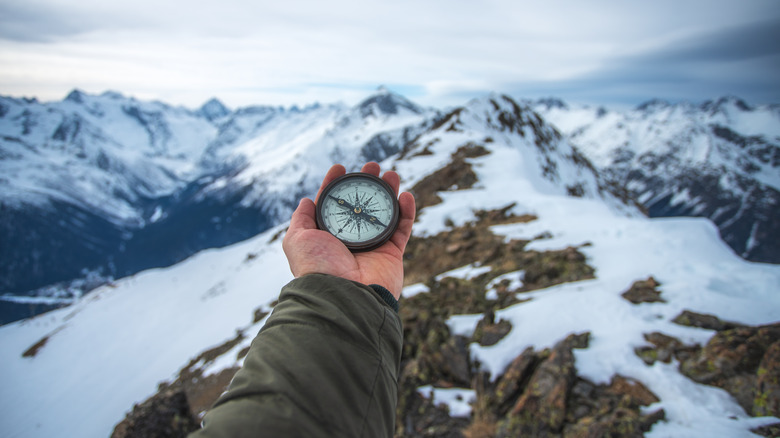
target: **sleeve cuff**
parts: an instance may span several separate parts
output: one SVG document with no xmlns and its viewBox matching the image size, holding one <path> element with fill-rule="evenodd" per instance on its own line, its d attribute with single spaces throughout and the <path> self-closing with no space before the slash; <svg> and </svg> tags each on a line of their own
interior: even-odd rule
<svg viewBox="0 0 780 438">
<path fill-rule="evenodd" d="M 370 284 L 369 287 L 373 289 L 382 299 L 388 305 L 397 313 L 399 312 L 399 304 L 398 302 L 389 290 L 382 286 L 377 284 Z"/>
</svg>

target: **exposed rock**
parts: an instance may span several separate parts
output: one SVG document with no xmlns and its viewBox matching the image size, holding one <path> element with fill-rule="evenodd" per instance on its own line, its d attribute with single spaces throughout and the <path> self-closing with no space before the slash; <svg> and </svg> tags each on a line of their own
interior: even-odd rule
<svg viewBox="0 0 780 438">
<path fill-rule="evenodd" d="M 170 389 L 161 392 L 139 405 L 135 405 L 125 419 L 116 426 L 111 436 L 113 438 L 174 438 L 185 437 L 200 426 L 191 413 L 185 392 L 181 390 Z"/>
<path fill-rule="evenodd" d="M 681 314 L 674 318 L 672 322 L 681 325 L 702 328 L 719 331 L 723 330 L 727 330 L 739 327 L 745 327 L 742 325 L 737 323 L 721 321 L 719 318 L 713 315 L 697 313 L 692 311 L 684 310 Z"/>
<path fill-rule="evenodd" d="M 656 410 L 643 415 L 641 408 L 659 401 L 658 397 L 639 381 L 621 376 L 614 376 L 609 385 L 598 385 L 576 376 L 572 348 L 587 348 L 589 341 L 589 333 L 578 335 L 571 335 L 551 349 L 537 352 L 529 347 L 519 355 L 496 380 L 495 385 L 491 385 L 489 376 L 479 372 L 475 377 L 474 384 L 478 399 L 474 402 L 473 423 L 463 431 L 465 437 L 508 437 L 513 436 L 556 437 L 602 437 L 607 436 L 640 437 L 656 423 L 665 417 L 664 410 Z"/>
<path fill-rule="evenodd" d="M 446 405 L 436 405 L 429 399 L 418 393 L 415 388 L 412 399 L 404 416 L 403 426 L 396 427 L 395 437 L 412 438 L 463 438 L 462 430 L 469 424 L 470 419 L 466 417 L 454 417 L 450 416 Z"/>
<path fill-rule="evenodd" d="M 639 381 L 618 375 L 613 377 L 610 385 L 595 385 L 580 378 L 572 389 L 570 407 L 563 437 L 569 438 L 614 436 L 625 437 L 641 437 L 654 423 L 663 419 L 665 415 L 664 410 L 658 410 L 645 414 L 641 413 L 640 407 L 647 406 L 660 400 Z"/>
<path fill-rule="evenodd" d="M 429 206 L 439 204 L 442 200 L 437 193 L 442 191 L 461 190 L 471 188 L 478 180 L 477 176 L 473 171 L 470 163 L 466 159 L 489 154 L 488 150 L 483 146 L 470 143 L 460 147 L 456 152 L 452 154 L 450 163 L 419 181 L 410 191 L 415 196 L 417 211 Z"/>
<path fill-rule="evenodd" d="M 498 323 L 494 322 L 495 316 L 492 309 L 486 312 L 482 320 L 480 320 L 475 329 L 472 339 L 476 342 L 483 346 L 489 346 L 494 345 L 506 336 L 512 330 L 512 325 L 509 321 L 501 319 Z"/>
<path fill-rule="evenodd" d="M 230 351 L 244 339 L 243 333 L 239 332 L 236 337 L 222 344 L 204 351 L 192 360 L 180 370 L 177 380 L 161 383 L 157 393 L 136 407 L 116 427 L 113 437 L 171 437 L 186 436 L 188 431 L 198 428 L 197 418 L 211 406 L 226 389 L 238 369 L 237 367 L 230 367 L 213 374 L 203 375 L 206 366 Z M 244 348 L 235 359 L 243 357 L 249 349 Z M 185 430 L 188 425 L 186 418 L 192 419 L 194 426 Z"/>
<path fill-rule="evenodd" d="M 425 360 L 421 358 L 409 361 L 404 365 L 399 382 L 399 388 L 397 412 L 396 419 L 397 423 L 395 435 L 399 437 L 461 437 L 461 431 L 469 422 L 469 418 L 452 418 L 445 406 L 434 405 L 431 400 L 420 394 L 417 390 L 420 386 L 430 383 L 435 378 L 439 385 L 447 383 L 440 378 L 434 377 L 431 369 L 421 363 Z"/>
<path fill-rule="evenodd" d="M 623 298 L 635 304 L 659 302 L 667 302 L 660 296 L 661 292 L 656 288 L 660 285 L 653 277 L 649 277 L 647 280 L 636 281 L 627 291 L 622 294 Z"/>
<path fill-rule="evenodd" d="M 267 316 L 270 312 L 266 311 L 261 307 L 260 307 L 256 309 L 255 309 L 253 317 L 253 323 L 257 323 Z"/>
<path fill-rule="evenodd" d="M 724 389 L 732 395 L 748 414 L 755 416 L 780 416 L 780 323 L 757 327 L 741 327 L 719 330 L 704 347 L 696 345 L 686 345 L 677 339 L 657 332 L 646 334 L 645 338 L 652 346 L 635 348 L 635 353 L 649 365 L 658 360 L 669 363 L 673 357 L 680 362 L 680 371 L 695 382 L 716 386 Z M 684 312 L 683 315 L 711 328 L 737 325 L 732 323 L 724 323 L 713 316 Z"/>
<path fill-rule="evenodd" d="M 502 437 L 517 436 L 549 436 L 560 433 L 563 428 L 566 417 L 566 411 L 569 393 L 576 376 L 571 344 L 565 340 L 558 343 L 552 350 L 547 358 L 541 362 L 532 375 L 520 397 L 510 411 L 506 420 L 499 424 L 498 436 Z"/>
<path fill-rule="evenodd" d="M 647 406 L 660 401 L 657 396 L 650 391 L 639 381 L 621 376 L 614 376 L 610 385 L 606 391 L 624 399 L 630 407 Z"/>
<path fill-rule="evenodd" d="M 434 276 L 478 261 L 482 264 L 500 268 L 504 265 L 515 267 L 524 252 L 526 241 L 513 240 L 505 244 L 503 238 L 492 233 L 488 226 L 477 222 L 468 224 L 424 238 L 412 236 L 407 246 L 404 257 L 405 285 L 428 281 Z M 523 218 L 517 222 L 532 220 Z M 501 275 L 497 272 L 495 276 Z M 507 270 L 502 273 L 511 271 Z"/>
<path fill-rule="evenodd" d="M 405 285 L 431 281 L 432 277 L 447 271 L 477 262 L 482 266 L 492 266 L 492 271 L 483 277 L 484 283 L 475 282 L 474 289 L 479 293 L 483 293 L 484 286 L 494 278 L 507 273 L 521 270 L 525 271 L 524 284 L 520 291 L 528 291 L 547 287 L 561 283 L 593 278 L 595 270 L 588 265 L 585 256 L 573 247 L 555 251 L 526 251 L 525 247 L 528 242 L 523 240 L 511 240 L 506 243 L 503 237 L 494 235 L 490 228 L 493 224 L 524 223 L 537 219 L 531 215 L 517 216 L 511 213 L 512 204 L 502 208 L 489 211 L 475 211 L 477 220 L 438 234 L 434 236 L 420 237 L 412 236 L 406 248 L 404 259 Z"/>
<path fill-rule="evenodd" d="M 525 272 L 523 290 L 533 290 L 548 287 L 559 283 L 576 281 L 593 278 L 595 270 L 586 263 L 585 256 L 572 246 L 560 251 L 549 251 L 538 253 L 531 251 L 527 252 L 521 265 Z"/>
<path fill-rule="evenodd" d="M 522 391 L 526 388 L 531 377 L 536 369 L 540 360 L 546 359 L 546 355 L 544 356 L 535 354 L 532 348 L 528 347 L 527 349 L 513 360 L 507 368 L 502 377 L 498 381 L 494 393 L 496 408 L 496 414 L 502 417 L 507 414 L 509 410 L 517 399 L 522 395 Z"/>
<path fill-rule="evenodd" d="M 440 350 L 431 354 L 428 365 L 434 370 L 438 371 L 437 373 L 440 377 L 437 383 L 441 386 L 449 386 L 468 387 L 471 382 L 471 367 L 467 340 L 461 336 L 452 336 L 441 346 Z"/>
<path fill-rule="evenodd" d="M 646 364 L 651 365 L 657 361 L 661 361 L 665 363 L 670 363 L 673 358 L 684 361 L 700 351 L 701 347 L 698 345 L 686 345 L 677 339 L 673 337 L 657 332 L 643 335 L 644 337 L 653 346 L 636 347 L 635 352 Z"/>
<path fill-rule="evenodd" d="M 529 222 L 536 219 L 536 216 L 528 215 L 518 216 L 513 213 L 512 210 L 516 205 L 516 203 L 513 203 L 501 208 L 493 210 L 478 210 L 474 212 L 476 218 L 478 223 L 484 226 L 489 226 L 522 222 Z"/>
<path fill-rule="evenodd" d="M 49 339 L 48 335 L 42 338 L 22 353 L 22 357 L 28 358 L 36 356 L 41 349 L 45 346 Z"/>
<path fill-rule="evenodd" d="M 756 373 L 757 379 L 752 413 L 756 416 L 771 416 L 780 417 L 780 341 L 775 341 L 766 351 Z M 780 429 L 778 433 L 780 436 Z"/>
<path fill-rule="evenodd" d="M 772 425 L 763 426 L 750 431 L 761 436 L 771 438 L 775 438 L 780 436 L 780 423 L 770 424 Z"/>
<path fill-rule="evenodd" d="M 778 361 L 780 345 L 780 323 L 757 327 L 742 327 L 721 331 L 715 334 L 701 351 L 681 363 L 680 369 L 683 374 L 697 382 L 720 387 L 729 392 L 747 412 L 753 415 L 777 415 L 780 402 L 780 386 L 778 382 L 779 367 Z"/>
</svg>

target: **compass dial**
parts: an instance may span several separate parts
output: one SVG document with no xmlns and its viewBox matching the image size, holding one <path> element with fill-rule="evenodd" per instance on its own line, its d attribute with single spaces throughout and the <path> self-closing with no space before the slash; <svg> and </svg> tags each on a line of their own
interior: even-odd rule
<svg viewBox="0 0 780 438">
<path fill-rule="evenodd" d="M 373 175 L 365 173 L 351 173 L 339 177 L 326 186 L 320 195 L 316 209 L 316 219 L 318 228 L 329 232 L 339 239 L 352 251 L 365 251 L 373 249 L 381 245 L 391 237 L 397 227 L 399 214 L 399 206 L 393 190 L 385 181 Z"/>
</svg>

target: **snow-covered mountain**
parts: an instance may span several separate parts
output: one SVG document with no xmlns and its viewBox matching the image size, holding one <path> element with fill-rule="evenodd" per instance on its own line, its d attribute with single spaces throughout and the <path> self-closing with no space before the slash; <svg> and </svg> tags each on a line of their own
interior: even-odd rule
<svg viewBox="0 0 780 438">
<path fill-rule="evenodd" d="M 0 229 L 0 294 L 11 294 L 0 301 L 3 321 L 13 320 L 33 302 L 64 303 L 102 282 L 153 267 L 170 265 L 204 248 L 219 247 L 251 237 L 286 218 L 297 198 L 316 189 L 318 182 L 311 174 L 325 163 L 339 161 L 354 165 L 365 160 L 380 160 L 393 153 L 412 134 L 417 124 L 434 114 L 383 88 L 355 107 L 316 104 L 305 108 L 248 107 L 232 111 L 213 98 L 196 112 L 155 102 L 142 102 L 110 92 L 95 97 L 75 90 L 63 102 L 41 103 L 34 100 L 0 98 Z"/>
<path fill-rule="evenodd" d="M 780 115 L 780 105 L 751 106 L 734 96 L 696 105 L 686 102 L 674 104 L 656 100 L 645 103 L 632 110 L 620 112 L 585 106 L 571 107 L 562 101 L 550 99 L 535 102 L 532 107 L 562 131 L 573 144 L 577 145 L 609 182 L 625 188 L 644 205 L 652 217 L 689 216 L 707 217 L 717 225 L 724 240 L 739 254 L 749 260 L 780 264 L 780 240 L 774 237 L 780 234 Z"/>
<path fill-rule="evenodd" d="M 285 219 L 299 196 L 313 192 L 318 183 L 316 175 L 325 163 L 342 162 L 352 169 L 369 160 L 380 160 L 399 152 L 427 128 L 441 122 L 442 113 L 420 107 L 383 87 L 356 106 L 314 104 L 303 109 L 256 106 L 231 110 L 214 98 L 197 110 L 135 100 L 110 91 L 96 97 L 76 90 L 61 102 L 43 103 L 27 99 L 0 98 L 0 284 L 0 320 L 5 322 L 67 303 L 99 284 L 149 268 L 170 265 L 202 249 L 227 245 L 250 237 Z M 632 111 L 616 112 L 587 107 L 573 108 L 556 99 L 533 102 L 532 108 L 561 132 L 596 166 L 602 184 L 640 201 L 651 216 L 708 216 L 719 228 L 723 239 L 741 256 L 754 261 L 780 262 L 780 249 L 774 237 L 780 229 L 778 210 L 780 110 L 777 106 L 752 107 L 733 97 L 700 105 L 651 102 Z"/>
<path fill-rule="evenodd" d="M 302 185 L 320 181 L 330 162 L 317 163 L 317 158 L 362 160 L 378 150 L 384 169 L 395 168 L 402 177 L 402 189 L 414 192 L 420 209 L 406 256 L 406 285 L 401 303 L 405 340 L 399 396 L 398 433 L 403 436 L 456 436 L 466 430 L 474 436 L 585 436 L 589 433 L 658 437 L 755 437 L 749 430 L 779 422 L 777 387 L 780 327 L 751 328 L 777 322 L 780 311 L 780 266 L 744 261 L 719 239 L 713 223 L 701 218 L 650 219 L 606 182 L 576 147 L 529 107 L 504 96 L 492 95 L 419 123 L 377 133 L 359 106 L 338 114 L 335 126 L 326 129 L 310 118 L 317 141 L 308 141 L 287 129 L 272 130 L 286 142 L 274 148 L 249 132 L 271 128 L 238 121 L 220 134 L 248 140 L 213 144 L 208 154 L 225 163 L 238 163 L 230 180 L 206 179 L 201 183 L 203 192 L 225 190 L 233 180 L 261 184 L 263 174 L 279 169 L 307 177 Z M 115 436 L 139 436 L 155 424 L 200 414 L 225 387 L 273 305 L 282 286 L 292 278 L 280 245 L 285 223 L 230 247 L 203 251 L 172 267 L 145 271 L 98 288 L 72 306 L 0 327 L 1 428 L 6 437 L 70 436 L 105 438 L 130 410 L 134 410 Z M 311 193 L 306 186 L 294 191 L 266 183 L 266 193 Z M 355 142 L 335 142 L 328 133 L 349 132 Z M 723 337 L 728 341 L 722 351 L 709 345 Z M 339 146 L 330 156 L 314 149 Z M 698 361 L 720 351 L 715 362 Z M 242 200 L 257 199 L 250 189 Z M 706 368 L 706 374 L 696 374 L 697 365 Z M 365 105 L 380 111 L 385 104 Z"/>
</svg>

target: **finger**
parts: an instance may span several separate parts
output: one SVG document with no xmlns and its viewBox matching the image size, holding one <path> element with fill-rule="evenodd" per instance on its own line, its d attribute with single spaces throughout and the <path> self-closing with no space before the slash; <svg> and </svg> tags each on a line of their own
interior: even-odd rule
<svg viewBox="0 0 780 438">
<path fill-rule="evenodd" d="M 322 191 L 327 185 L 335 179 L 345 174 L 346 170 L 343 165 L 339 164 L 334 164 L 328 171 L 321 185 L 317 195 L 315 203 L 319 202 L 319 198 Z"/>
<path fill-rule="evenodd" d="M 411 193 L 405 192 L 399 196 L 400 215 L 398 227 L 391 239 L 394 244 L 403 252 L 410 238 L 415 217 L 416 208 L 415 205 L 415 200 Z"/>
<path fill-rule="evenodd" d="M 371 174 L 375 176 L 379 176 L 381 170 L 379 164 L 375 162 L 369 162 L 362 166 L 361 172 Z"/>
<path fill-rule="evenodd" d="M 393 190 L 395 195 L 398 196 L 399 189 L 400 185 L 400 177 L 396 172 L 392 171 L 388 171 L 383 175 L 382 179 L 390 185 Z"/>
<path fill-rule="evenodd" d="M 292 215 L 288 234 L 292 234 L 296 231 L 301 230 L 313 229 L 316 228 L 315 211 L 315 205 L 309 198 L 305 198 L 300 201 L 299 205 Z"/>
</svg>

